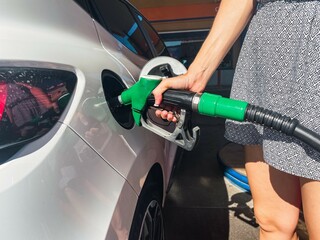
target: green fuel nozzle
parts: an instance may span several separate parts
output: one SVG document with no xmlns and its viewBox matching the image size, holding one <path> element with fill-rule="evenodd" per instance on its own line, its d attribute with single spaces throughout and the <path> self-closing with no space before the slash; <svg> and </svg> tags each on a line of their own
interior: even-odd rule
<svg viewBox="0 0 320 240">
<path fill-rule="evenodd" d="M 178 107 L 205 115 L 215 117 L 219 117 L 231 119 L 239 121 L 243 121 L 244 119 L 247 103 L 242 101 L 225 98 L 219 95 L 205 93 L 201 95 L 190 91 L 172 90 L 167 90 L 163 95 L 163 104 L 173 105 Z M 121 104 L 126 105 L 132 104 L 132 112 L 136 125 L 141 126 L 141 115 L 147 105 L 153 105 L 153 101 L 151 93 L 158 85 L 162 79 L 162 77 L 151 75 L 140 76 L 139 81 L 133 85 L 133 86 L 126 90 L 118 97 Z"/>
<path fill-rule="evenodd" d="M 188 91 L 174 90 L 167 90 L 163 95 L 163 105 L 172 105 L 185 110 L 213 117 L 219 117 L 242 122 L 244 121 L 256 123 L 294 137 L 306 143 L 318 151 L 320 151 L 320 136 L 316 133 L 302 126 L 297 119 L 282 115 L 276 112 L 256 106 L 251 105 L 246 102 L 223 97 L 219 95 L 208 93 L 200 94 Z M 151 95 L 152 91 L 156 88 L 163 77 L 150 75 L 141 76 L 139 81 L 130 88 L 124 91 L 118 98 L 120 104 L 128 105 L 131 104 L 132 108 L 132 112 L 136 125 L 141 126 L 142 115 L 148 105 L 153 105 L 154 99 Z M 172 135 L 165 133 L 161 130 L 155 130 L 157 126 L 148 124 L 144 120 L 142 126 L 148 129 L 155 132 L 159 135 L 172 141 L 178 143 L 179 136 L 185 134 L 184 142 L 189 142 L 187 134 L 183 132 L 184 128 L 181 123 L 176 125 L 181 129 Z M 192 144 L 186 147 L 189 151 L 193 148 L 195 140 L 192 140 Z M 183 147 L 185 143 L 181 143 Z"/>
<path fill-rule="evenodd" d="M 141 126 L 141 116 L 142 112 L 146 106 L 147 100 L 153 90 L 159 84 L 162 79 L 163 78 L 159 76 L 150 75 L 146 76 L 141 76 L 138 82 L 128 89 L 122 92 L 120 96 L 117 98 L 119 98 L 119 102 L 123 104 L 123 105 L 127 105 L 131 104 L 133 117 L 136 125 Z"/>
<path fill-rule="evenodd" d="M 245 116 L 246 110 L 248 103 L 244 102 L 245 101 L 235 100 L 231 99 L 222 97 L 223 96 L 207 93 L 203 93 L 200 98 L 198 106 L 198 111 L 200 114 L 215 117 L 220 117 L 228 119 L 230 119 L 238 121 L 243 121 L 245 120 Z"/>
</svg>

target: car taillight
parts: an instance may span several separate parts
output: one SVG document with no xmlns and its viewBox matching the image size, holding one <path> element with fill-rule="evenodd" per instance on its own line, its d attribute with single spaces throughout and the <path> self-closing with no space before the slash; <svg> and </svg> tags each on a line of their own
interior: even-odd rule
<svg viewBox="0 0 320 240">
<path fill-rule="evenodd" d="M 6 102 L 6 98 L 7 94 L 6 84 L 0 82 L 0 121 L 1 121 L 4 111 Z"/>
<path fill-rule="evenodd" d="M 72 72 L 63 70 L 42 68 L 26 67 L 0 67 L 0 155 L 3 153 L 4 149 L 21 143 L 30 141 L 43 135 L 50 130 L 59 119 L 66 107 L 74 90 L 76 82 L 76 75 Z"/>
</svg>

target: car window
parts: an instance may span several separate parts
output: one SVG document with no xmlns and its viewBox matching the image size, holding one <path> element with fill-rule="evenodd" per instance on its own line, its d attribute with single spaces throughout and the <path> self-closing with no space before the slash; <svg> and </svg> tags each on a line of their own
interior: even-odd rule
<svg viewBox="0 0 320 240">
<path fill-rule="evenodd" d="M 157 56 L 169 56 L 169 53 L 164 43 L 161 39 L 158 34 L 148 22 L 144 19 L 142 17 L 139 13 L 132 8 L 131 7 L 132 12 L 138 20 L 139 18 L 140 20 L 140 22 L 143 28 L 144 30 L 145 28 L 146 33 L 149 37 L 156 51 Z"/>
<path fill-rule="evenodd" d="M 93 11 L 95 11 L 96 20 L 112 34 L 116 38 L 124 45 L 133 52 L 145 58 L 149 59 L 153 58 L 153 54 L 139 26 L 138 21 L 142 21 L 142 17 L 134 18 L 129 9 L 122 1 L 116 0 L 93 0 L 95 7 L 94 5 Z"/>
<path fill-rule="evenodd" d="M 74 0 L 75 2 L 79 4 L 79 6 L 80 6 L 86 11 L 89 13 L 86 3 L 86 0 Z"/>
</svg>

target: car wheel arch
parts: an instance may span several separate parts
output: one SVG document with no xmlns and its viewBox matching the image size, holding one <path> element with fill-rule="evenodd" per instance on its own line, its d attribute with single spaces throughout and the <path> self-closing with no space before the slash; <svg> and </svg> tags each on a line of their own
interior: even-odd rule
<svg viewBox="0 0 320 240">
<path fill-rule="evenodd" d="M 144 217 L 149 216 L 153 211 L 154 215 L 150 218 L 154 219 L 153 223 L 157 225 L 155 232 L 151 233 L 151 238 L 149 237 L 148 239 L 163 239 L 164 234 L 163 223 L 163 219 L 162 208 L 163 206 L 165 193 L 164 188 L 164 183 L 163 172 L 161 167 L 159 163 L 155 163 L 151 168 L 147 176 L 140 193 L 138 199 L 132 222 L 129 236 L 129 240 L 135 240 L 140 239 L 143 230 L 147 226 L 144 222 L 149 221 Z M 162 236 L 161 238 L 158 236 Z"/>
<path fill-rule="evenodd" d="M 155 163 L 150 169 L 147 176 L 140 193 L 139 192 L 139 196 L 141 195 L 145 187 L 146 188 L 148 186 L 156 186 L 160 187 L 157 189 L 162 189 L 161 196 L 163 199 L 164 195 L 164 177 L 163 170 L 160 164 L 159 163 Z"/>
</svg>

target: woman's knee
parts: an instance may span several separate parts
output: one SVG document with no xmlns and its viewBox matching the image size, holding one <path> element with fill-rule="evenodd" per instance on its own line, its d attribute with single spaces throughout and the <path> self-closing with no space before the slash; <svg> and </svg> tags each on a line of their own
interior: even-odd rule
<svg viewBox="0 0 320 240">
<path fill-rule="evenodd" d="M 259 206 L 260 205 L 255 205 L 254 208 L 254 212 L 256 220 L 260 227 L 261 231 L 268 233 L 277 233 L 281 234 L 285 236 L 293 236 L 296 230 L 297 225 L 299 218 L 299 211 L 298 209 L 294 211 L 288 212 L 290 211 L 282 211 L 282 209 L 277 209 L 277 207 L 273 208 L 274 209 L 269 209 L 263 205 Z"/>
</svg>

